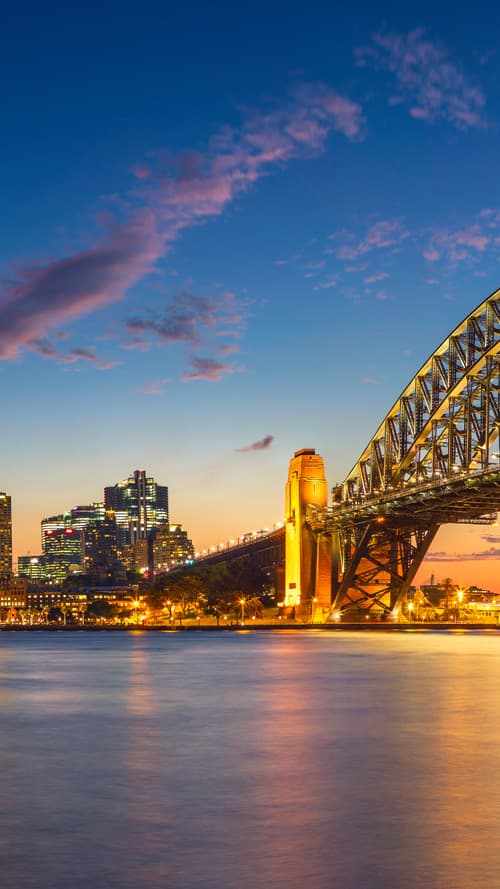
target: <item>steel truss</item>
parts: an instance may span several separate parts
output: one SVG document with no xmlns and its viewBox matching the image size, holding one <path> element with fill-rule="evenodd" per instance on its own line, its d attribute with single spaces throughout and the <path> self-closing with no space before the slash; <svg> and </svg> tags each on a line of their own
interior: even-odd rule
<svg viewBox="0 0 500 889">
<path fill-rule="evenodd" d="M 439 347 L 411 381 L 395 403 L 344 482 L 340 500 L 346 502 L 387 491 L 470 472 L 499 467 L 498 441 L 500 420 L 500 291 L 496 291 L 462 322 Z"/>
<path fill-rule="evenodd" d="M 337 580 L 332 603 L 332 612 L 357 609 L 366 611 L 396 612 L 407 593 L 410 585 L 438 529 L 438 524 L 426 529 L 417 529 L 385 527 L 376 520 L 357 528 L 340 528 L 335 535 L 335 558 L 337 570 L 334 574 Z"/>
<path fill-rule="evenodd" d="M 396 401 L 342 485 L 334 489 L 331 509 L 311 514 L 308 521 L 315 532 L 329 530 L 334 537 L 333 611 L 357 609 L 394 611 L 402 600 L 440 524 L 447 522 L 492 521 L 484 515 L 497 512 L 500 501 L 500 291 L 495 291 L 450 334 L 421 368 Z"/>
</svg>

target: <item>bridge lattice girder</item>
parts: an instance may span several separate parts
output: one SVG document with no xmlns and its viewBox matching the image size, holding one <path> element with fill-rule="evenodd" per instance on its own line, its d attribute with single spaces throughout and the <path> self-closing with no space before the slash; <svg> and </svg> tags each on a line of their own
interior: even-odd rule
<svg viewBox="0 0 500 889">
<path fill-rule="evenodd" d="M 447 338 L 421 368 L 396 401 L 342 485 L 340 502 L 350 502 L 357 497 L 361 497 L 445 477 L 498 465 L 499 454 L 491 449 L 498 439 L 500 415 L 500 291 L 496 291 L 471 313 Z"/>
<path fill-rule="evenodd" d="M 500 456 L 498 444 L 500 424 L 500 291 L 496 291 L 475 309 L 447 338 L 421 368 L 398 398 L 341 486 L 334 489 L 331 510 L 310 513 L 309 524 L 318 533 L 332 533 L 334 544 L 333 608 L 343 610 L 353 608 L 394 610 L 402 600 L 441 523 L 481 520 L 485 513 L 496 513 L 500 500 Z"/>
</svg>

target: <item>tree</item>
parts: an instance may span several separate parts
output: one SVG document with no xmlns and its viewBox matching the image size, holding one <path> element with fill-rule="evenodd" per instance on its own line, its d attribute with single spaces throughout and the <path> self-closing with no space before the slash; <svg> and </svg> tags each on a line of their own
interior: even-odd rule
<svg viewBox="0 0 500 889">
<path fill-rule="evenodd" d="M 447 577 L 440 582 L 439 586 L 441 590 L 444 594 L 445 600 L 445 619 L 448 619 L 450 614 L 450 597 L 455 595 L 456 591 L 458 588 L 451 578 Z"/>
</svg>

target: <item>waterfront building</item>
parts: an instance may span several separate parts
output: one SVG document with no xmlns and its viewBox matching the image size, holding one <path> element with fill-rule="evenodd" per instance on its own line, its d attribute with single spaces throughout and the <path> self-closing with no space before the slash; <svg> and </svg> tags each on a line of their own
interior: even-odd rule
<svg viewBox="0 0 500 889">
<path fill-rule="evenodd" d="M 12 574 L 5 574 L 0 577 L 0 608 L 24 608 L 26 604 L 27 579 L 18 577 Z"/>
<path fill-rule="evenodd" d="M 51 591 L 45 590 L 38 591 L 36 590 L 28 590 L 26 594 L 26 607 L 39 610 L 48 609 L 56 606 L 60 598 L 60 592 L 52 590 Z"/>
<path fill-rule="evenodd" d="M 9 574 L 12 572 L 12 526 L 11 497 L 4 492 L 0 492 L 0 575 Z"/>
<path fill-rule="evenodd" d="M 168 570 L 173 567 L 186 564 L 194 559 L 194 547 L 192 542 L 187 533 L 180 524 L 169 524 L 169 525 L 158 527 L 155 532 L 153 543 L 153 558 L 154 570 L 159 572 Z"/>
</svg>

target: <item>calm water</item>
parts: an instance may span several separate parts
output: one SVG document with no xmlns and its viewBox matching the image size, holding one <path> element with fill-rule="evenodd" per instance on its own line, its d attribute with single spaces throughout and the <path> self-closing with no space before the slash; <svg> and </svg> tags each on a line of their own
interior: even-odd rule
<svg viewBox="0 0 500 889">
<path fill-rule="evenodd" d="M 500 886 L 500 635 L 340 633 L 280 633 L 270 634 L 92 634 L 0 633 L 0 874 L 4 889 L 273 889 L 474 889 Z"/>
</svg>

